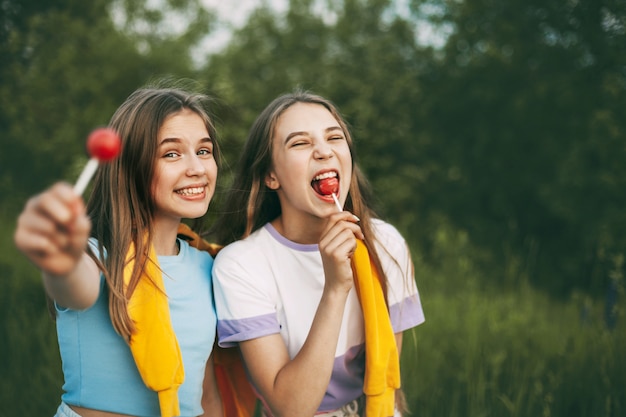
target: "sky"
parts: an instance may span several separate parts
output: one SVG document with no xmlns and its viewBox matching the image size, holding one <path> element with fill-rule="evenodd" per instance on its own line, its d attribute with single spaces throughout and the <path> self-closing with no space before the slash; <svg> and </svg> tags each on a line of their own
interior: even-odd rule
<svg viewBox="0 0 626 417">
<path fill-rule="evenodd" d="M 217 13 L 219 26 L 195 48 L 198 53 L 193 55 L 200 57 L 219 52 L 228 44 L 232 31 L 243 26 L 246 22 L 251 12 L 263 4 L 267 4 L 279 13 L 286 11 L 288 7 L 288 0 L 201 0 L 202 5 Z M 432 46 L 436 48 L 443 45 L 449 32 L 448 28 L 436 29 L 423 20 L 419 22 L 416 36 L 418 44 Z M 409 14 L 408 0 L 395 0 L 395 9 L 401 16 Z M 319 0 L 317 9 L 323 14 L 324 6 L 324 0 Z"/>
<path fill-rule="evenodd" d="M 242 27 L 246 22 L 249 15 L 252 11 L 264 3 L 266 3 L 279 12 L 284 11 L 288 4 L 287 0 L 232 0 L 228 1 L 222 0 L 201 0 L 202 4 L 217 13 L 220 26 L 202 44 L 201 49 L 210 53 L 219 51 L 227 44 L 230 38 L 230 34 L 233 29 Z"/>
<path fill-rule="evenodd" d="M 266 3 L 270 5 L 278 11 L 284 11 L 287 6 L 287 0 L 233 0 L 229 1 L 219 0 L 202 0 L 201 3 L 217 12 L 219 17 L 230 22 L 236 26 L 242 26 L 245 22 L 250 12 L 264 3 Z"/>
</svg>

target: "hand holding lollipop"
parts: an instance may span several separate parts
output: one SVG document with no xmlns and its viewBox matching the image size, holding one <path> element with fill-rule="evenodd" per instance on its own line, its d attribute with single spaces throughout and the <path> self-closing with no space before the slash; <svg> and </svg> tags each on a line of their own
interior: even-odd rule
<svg viewBox="0 0 626 417">
<path fill-rule="evenodd" d="M 112 160 L 117 157 L 121 149 L 121 139 L 117 133 L 111 128 L 98 128 L 91 132 L 87 140 L 87 149 L 91 157 L 81 173 L 74 187 L 75 194 L 82 195 L 91 178 L 97 169 L 99 162 L 107 162 Z"/>
</svg>

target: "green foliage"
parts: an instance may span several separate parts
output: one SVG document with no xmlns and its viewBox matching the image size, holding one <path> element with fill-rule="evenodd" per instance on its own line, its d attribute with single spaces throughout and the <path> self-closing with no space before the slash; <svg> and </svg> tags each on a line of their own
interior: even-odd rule
<svg viewBox="0 0 626 417">
<path fill-rule="evenodd" d="M 38 416 L 53 415 L 60 398 L 63 379 L 56 336 L 53 322 L 47 311 L 45 297 L 40 275 L 15 248 L 12 241 L 12 233 L 15 227 L 15 221 L 2 210 L 0 214 L 0 229 L 6 232 L 0 236 L 0 318 L 0 376 L 0 401 L 7 406 L 0 415 L 23 415 Z"/>
<path fill-rule="evenodd" d="M 443 294 L 429 293 L 424 307 L 429 315 L 425 324 L 416 330 L 417 348 L 411 348 L 410 339 L 403 360 L 404 379 L 409 403 L 415 415 L 440 416 L 621 416 L 626 408 L 621 387 L 626 381 L 626 368 L 620 356 L 626 346 L 626 329 L 623 325 L 613 332 L 606 331 L 600 320 L 586 325 L 580 322 L 577 303 L 555 304 L 543 295 L 526 287 L 513 294 L 484 294 L 471 289 L 464 291 L 463 296 L 450 297 Z"/>
<path fill-rule="evenodd" d="M 340 108 L 352 124 L 357 144 L 358 158 L 376 189 L 381 211 L 399 227 L 430 262 L 440 262 L 431 251 L 435 230 L 446 221 L 467 233 L 471 243 L 480 249 L 484 268 L 502 268 L 513 263 L 531 274 L 531 283 L 565 298 L 575 288 L 599 295 L 606 287 L 611 256 L 626 252 L 626 216 L 622 215 L 625 149 L 621 142 L 626 121 L 618 115 L 626 103 L 625 55 L 619 52 L 625 42 L 624 9 L 622 2 L 509 2 L 501 4 L 481 0 L 412 2 L 414 17 L 406 19 L 394 12 L 394 2 L 355 0 L 335 4 L 324 13 L 315 13 L 312 1 L 293 1 L 283 17 L 260 8 L 236 35 L 225 52 L 212 58 L 206 72 L 207 83 L 230 107 L 225 114 L 224 139 L 231 149 L 229 160 L 234 161 L 249 126 L 262 107 L 277 95 L 300 86 L 330 97 Z M 450 29 L 450 37 L 441 51 L 418 46 L 416 22 L 427 20 Z"/>
<path fill-rule="evenodd" d="M 622 389 L 626 380 L 626 365 L 621 357 L 626 347 L 626 324 L 623 309 L 619 314 L 619 326 L 610 332 L 604 324 L 601 304 L 585 296 L 575 296 L 565 302 L 556 301 L 523 283 L 507 291 L 485 288 L 476 267 L 467 256 L 467 242 L 465 238 L 440 229 L 437 248 L 449 262 L 443 268 L 431 269 L 420 261 L 416 263 L 417 278 L 427 322 L 405 335 L 402 363 L 404 387 L 410 407 L 414 416 L 621 416 L 626 410 Z"/>
<path fill-rule="evenodd" d="M 622 139 L 626 126 L 621 110 L 626 104 L 626 87 L 624 46 L 626 39 L 624 3 L 619 1 L 522 1 L 496 2 L 481 0 L 468 0 L 461 2 L 413 2 L 417 11 L 428 5 L 442 5 L 445 12 L 437 15 L 437 22 L 455 28 L 438 60 L 419 76 L 422 89 L 421 113 L 414 127 L 428 132 L 431 142 L 424 150 L 438 160 L 432 174 L 420 189 L 424 198 L 419 208 L 428 218 L 435 213 L 442 214 L 459 228 L 467 230 L 472 241 L 491 252 L 485 264 L 492 265 L 513 256 L 526 263 L 533 283 L 556 294 L 567 295 L 574 287 L 598 294 L 606 288 L 610 257 L 626 251 L 623 187 L 626 177 L 622 161 L 626 156 Z"/>
<path fill-rule="evenodd" d="M 264 5 L 258 8 L 224 51 L 209 58 L 207 65 L 197 68 L 204 59 L 194 55 L 195 47 L 215 22 L 198 2 L 165 1 L 157 8 L 135 0 L 83 2 L 60 0 L 46 3 L 7 1 L 3 16 L 0 75 L 14 82 L 0 84 L 3 113 L 0 117 L 0 132 L 8 148 L 0 156 L 0 192 L 11 196 L 5 203 L 20 207 L 24 198 L 58 178 L 72 179 L 84 161 L 83 139 L 93 126 L 106 123 L 116 105 L 133 89 L 158 75 L 198 78 L 217 98 L 215 109 L 227 163 L 235 164 L 248 129 L 258 112 L 273 98 L 298 86 L 327 96 L 337 104 L 352 125 L 357 146 L 357 158 L 375 187 L 380 212 L 397 225 L 431 265 L 442 261 L 433 254 L 435 231 L 446 222 L 467 233 L 486 270 L 514 264 L 529 273 L 532 284 L 564 297 L 577 288 L 598 295 L 605 290 L 613 256 L 626 253 L 626 218 L 623 214 L 626 152 L 621 140 L 626 122 L 619 112 L 626 104 L 624 4 L 617 0 L 565 2 L 557 0 L 496 3 L 486 0 L 410 2 L 412 14 L 399 14 L 397 3 L 386 0 L 353 0 L 328 4 L 321 13 L 319 1 L 293 0 L 281 15 Z M 416 40 L 424 21 L 447 28 L 450 35 L 440 51 L 419 45 Z M 230 170 L 222 170 L 222 186 L 228 183 Z M 218 207 L 224 189 L 220 187 L 213 207 Z"/>
</svg>

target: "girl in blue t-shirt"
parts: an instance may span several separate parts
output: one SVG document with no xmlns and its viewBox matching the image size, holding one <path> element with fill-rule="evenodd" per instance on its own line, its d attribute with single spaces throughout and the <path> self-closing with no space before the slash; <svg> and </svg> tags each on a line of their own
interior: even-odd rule
<svg viewBox="0 0 626 417">
<path fill-rule="evenodd" d="M 207 111 L 207 96 L 179 87 L 149 86 L 133 92 L 113 115 L 109 125 L 121 137 L 122 149 L 118 158 L 109 163 L 101 164 L 94 180 L 92 193 L 86 205 L 69 184 L 60 182 L 30 199 L 19 217 L 14 237 L 16 245 L 42 272 L 46 292 L 53 301 L 65 381 L 62 401 L 56 416 L 196 416 L 201 415 L 222 416 L 222 407 L 210 358 L 215 337 L 216 320 L 211 283 L 212 258 L 208 253 L 199 251 L 176 236 L 182 218 L 199 219 L 205 215 L 216 187 L 219 152 L 215 129 Z"/>
</svg>

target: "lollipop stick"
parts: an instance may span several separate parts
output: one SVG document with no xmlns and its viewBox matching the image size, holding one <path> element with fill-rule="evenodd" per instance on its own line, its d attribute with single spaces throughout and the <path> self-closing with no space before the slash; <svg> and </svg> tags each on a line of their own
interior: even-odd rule
<svg viewBox="0 0 626 417">
<path fill-rule="evenodd" d="M 343 211 L 343 209 L 335 193 L 332 193 L 332 196 L 334 201 L 337 208 L 339 212 Z"/>
<path fill-rule="evenodd" d="M 335 193 L 331 193 L 332 196 L 336 206 L 339 212 L 342 212 L 343 210 L 343 209 Z M 353 214 L 352 215 L 357 222 L 360 221 L 359 217 Z"/>
<path fill-rule="evenodd" d="M 98 160 L 95 158 L 91 158 L 85 166 L 82 171 L 74 187 L 74 192 L 79 195 L 82 195 L 90 180 L 96 171 L 98 166 Z"/>
</svg>

